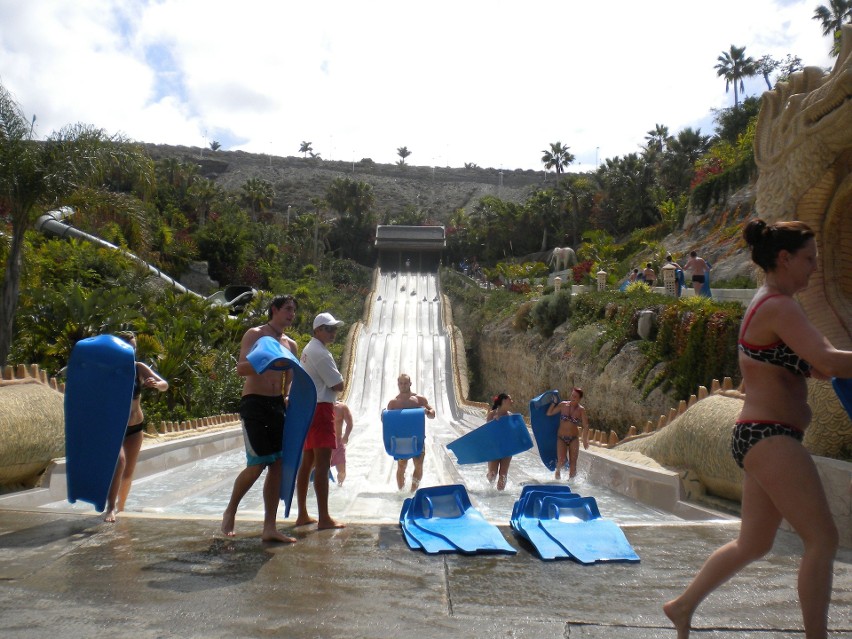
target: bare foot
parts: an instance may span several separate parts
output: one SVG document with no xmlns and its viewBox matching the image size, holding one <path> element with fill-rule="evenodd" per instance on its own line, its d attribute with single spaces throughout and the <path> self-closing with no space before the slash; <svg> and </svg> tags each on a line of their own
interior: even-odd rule
<svg viewBox="0 0 852 639">
<path fill-rule="evenodd" d="M 110 523 L 114 523 L 116 520 L 117 512 L 115 508 L 105 511 L 104 522 Z"/>
<path fill-rule="evenodd" d="M 688 639 L 691 627 L 691 614 L 689 614 L 680 607 L 675 599 L 664 604 L 663 609 L 665 614 L 671 621 L 677 631 L 677 639 Z"/>
<path fill-rule="evenodd" d="M 317 528 L 319 530 L 330 529 L 334 529 L 345 528 L 346 524 L 331 519 L 319 521 Z"/>
<path fill-rule="evenodd" d="M 493 483 L 496 478 L 496 473 L 492 471 L 488 471 L 486 475 L 486 478 L 489 483 Z"/>
<path fill-rule="evenodd" d="M 294 525 L 295 526 L 303 526 L 315 523 L 317 523 L 317 520 L 307 515 L 299 515 Z"/>
<path fill-rule="evenodd" d="M 559 469 L 558 468 L 555 472 L 555 478 L 556 480 L 560 480 L 561 478 L 561 470 Z"/>
<path fill-rule="evenodd" d="M 497 490 L 500 491 L 504 490 L 506 485 L 507 480 L 507 476 L 505 475 L 500 475 L 497 484 Z"/>
<path fill-rule="evenodd" d="M 268 532 L 264 531 L 261 538 L 265 542 L 290 543 L 296 543 L 298 539 L 283 534 L 276 529 L 273 529 Z"/>
<path fill-rule="evenodd" d="M 221 528 L 222 533 L 227 537 L 235 537 L 235 515 L 226 512 L 225 514 L 224 512 Z"/>
</svg>

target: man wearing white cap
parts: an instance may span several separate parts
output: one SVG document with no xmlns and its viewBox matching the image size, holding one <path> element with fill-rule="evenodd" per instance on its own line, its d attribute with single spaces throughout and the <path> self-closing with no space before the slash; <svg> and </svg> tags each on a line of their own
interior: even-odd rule
<svg viewBox="0 0 852 639">
<path fill-rule="evenodd" d="M 341 528 L 345 526 L 331 518 L 328 511 L 329 471 L 332 451 L 336 446 L 334 419 L 334 403 L 338 393 L 344 389 L 343 378 L 327 346 L 335 340 L 338 328 L 345 322 L 335 319 L 330 313 L 324 312 L 316 316 L 313 323 L 313 336 L 302 352 L 301 361 L 303 367 L 315 384 L 317 391 L 317 407 L 305 441 L 302 461 L 297 475 L 296 490 L 299 513 L 295 522 L 296 526 L 318 523 L 318 529 Z M 307 509 L 307 493 L 312 469 L 314 472 L 314 486 L 318 510 L 318 519 L 311 518 Z"/>
</svg>

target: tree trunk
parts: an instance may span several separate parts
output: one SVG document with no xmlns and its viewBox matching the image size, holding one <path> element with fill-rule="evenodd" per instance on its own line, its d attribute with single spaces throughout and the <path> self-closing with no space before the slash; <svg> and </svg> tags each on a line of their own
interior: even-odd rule
<svg viewBox="0 0 852 639">
<path fill-rule="evenodd" d="M 23 228 L 13 228 L 12 242 L 5 269 L 3 282 L 0 291 L 0 367 L 5 367 L 11 347 L 15 314 L 17 306 L 21 272 L 22 254 L 22 249 L 25 233 Z"/>
</svg>

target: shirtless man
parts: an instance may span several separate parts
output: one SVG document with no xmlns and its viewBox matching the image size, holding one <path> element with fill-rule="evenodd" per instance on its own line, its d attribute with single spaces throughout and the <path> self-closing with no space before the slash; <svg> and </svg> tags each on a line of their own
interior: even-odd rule
<svg viewBox="0 0 852 639">
<path fill-rule="evenodd" d="M 387 409 L 395 410 L 424 407 L 427 418 L 434 419 L 436 414 L 426 398 L 413 392 L 411 388 L 411 380 L 409 375 L 402 373 L 398 378 L 399 394 L 388 403 Z M 411 485 L 411 492 L 416 491 L 422 478 L 425 450 L 418 457 L 413 458 L 414 468 Z M 398 463 L 396 476 L 399 490 L 403 490 L 405 483 L 405 476 L 408 460 L 402 458 Z"/>
<path fill-rule="evenodd" d="M 685 265 L 684 270 L 690 271 L 695 295 L 699 295 L 702 288 L 706 280 L 706 276 L 710 269 L 705 260 L 699 257 L 696 251 L 690 252 L 690 258 Z"/>
<path fill-rule="evenodd" d="M 648 262 L 643 272 L 644 279 L 647 284 L 653 289 L 655 285 L 656 278 L 656 274 L 652 267 L 652 263 Z"/>
<path fill-rule="evenodd" d="M 337 447 L 332 452 L 330 464 L 334 466 L 337 472 L 336 481 L 338 486 L 342 486 L 346 476 L 346 449 L 353 426 L 353 417 L 351 411 L 347 405 L 340 401 L 335 401 L 334 408 L 334 425 Z"/>
<path fill-rule="evenodd" d="M 249 329 L 242 338 L 236 373 L 245 378 L 239 410 L 242 423 L 248 465 L 236 478 L 229 503 L 223 515 L 221 530 L 228 537 L 235 536 L 235 517 L 240 502 L 261 475 L 264 468 L 268 469 L 263 489 L 264 513 L 262 541 L 293 543 L 297 540 L 277 531 L 276 520 L 280 497 L 283 436 L 287 397 L 292 381 L 292 371 L 268 370 L 258 375 L 246 357 L 257 340 L 265 336 L 272 337 L 298 357 L 296 342 L 284 334 L 284 330 L 292 325 L 297 309 L 296 300 L 290 295 L 274 297 L 268 308 L 268 323 Z"/>
</svg>

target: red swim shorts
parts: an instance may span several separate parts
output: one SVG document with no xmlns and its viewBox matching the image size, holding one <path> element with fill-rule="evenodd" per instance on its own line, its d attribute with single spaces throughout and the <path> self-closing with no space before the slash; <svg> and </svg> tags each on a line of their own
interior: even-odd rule
<svg viewBox="0 0 852 639">
<path fill-rule="evenodd" d="M 334 425 L 334 403 L 322 402 L 317 404 L 313 419 L 306 438 L 304 446 L 304 450 L 319 448 L 323 448 L 336 449 L 336 441 Z"/>
</svg>

